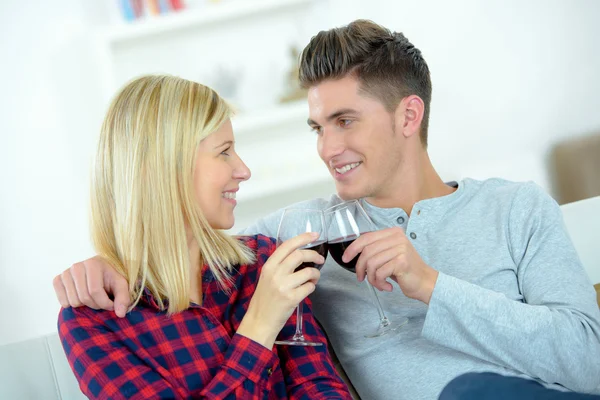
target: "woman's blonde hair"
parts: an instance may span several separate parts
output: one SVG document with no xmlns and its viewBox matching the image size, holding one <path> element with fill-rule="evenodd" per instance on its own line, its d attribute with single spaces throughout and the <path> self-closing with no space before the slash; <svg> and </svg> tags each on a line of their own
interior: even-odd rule
<svg viewBox="0 0 600 400">
<path fill-rule="evenodd" d="M 199 246 L 201 262 L 207 264 L 217 280 L 226 290 L 233 265 L 249 263 L 253 260 L 253 253 L 235 238 L 210 227 L 198 205 L 194 191 L 193 178 L 197 149 L 200 141 L 218 129 L 233 113 L 232 108 L 211 89 L 198 83 L 171 76 L 143 76 L 128 83 L 116 96 L 109 108 L 102 126 L 91 188 L 91 221 L 92 239 L 97 252 L 128 279 L 134 307 L 138 302 L 145 288 L 151 292 L 161 310 L 167 310 L 169 315 L 187 309 L 190 303 L 190 266 L 186 227 L 192 232 Z"/>
</svg>

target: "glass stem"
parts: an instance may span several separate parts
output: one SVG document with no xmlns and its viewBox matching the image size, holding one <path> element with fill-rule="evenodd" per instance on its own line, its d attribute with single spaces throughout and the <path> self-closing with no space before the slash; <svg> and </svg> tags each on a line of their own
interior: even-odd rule
<svg viewBox="0 0 600 400">
<path fill-rule="evenodd" d="M 296 331 L 294 335 L 293 340 L 304 340 L 303 331 L 303 312 L 302 301 L 297 307 L 296 311 L 297 315 L 296 327 Z"/>
<path fill-rule="evenodd" d="M 387 327 L 390 323 L 387 317 L 384 312 L 379 300 L 379 298 L 375 289 L 369 282 L 366 278 L 365 281 L 371 292 L 372 292 L 379 315 L 380 319 L 380 325 L 383 327 Z"/>
</svg>

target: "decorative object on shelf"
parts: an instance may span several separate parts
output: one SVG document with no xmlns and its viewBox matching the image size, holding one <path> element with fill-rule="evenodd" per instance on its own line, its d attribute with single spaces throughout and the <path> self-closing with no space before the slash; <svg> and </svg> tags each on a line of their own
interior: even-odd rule
<svg viewBox="0 0 600 400">
<path fill-rule="evenodd" d="M 213 88 L 221 96 L 233 105 L 239 110 L 239 103 L 238 98 L 241 78 L 244 74 L 238 69 L 226 68 L 220 65 L 210 78 L 208 78 L 209 86 Z"/>
<path fill-rule="evenodd" d="M 123 17 L 126 21 L 131 21 L 136 19 L 136 15 L 135 14 L 133 5 L 131 1 L 129 0 L 119 0 L 119 7 Z"/>
<path fill-rule="evenodd" d="M 159 0 L 161 15 L 157 16 L 151 16 L 145 20 L 128 23 L 115 23 L 102 28 L 100 37 L 106 44 L 110 46 L 126 42 L 131 42 L 167 33 L 175 33 L 179 34 L 192 28 L 201 28 L 212 29 L 222 23 L 228 24 L 232 21 L 238 21 L 242 19 L 255 20 L 277 13 L 287 12 L 289 16 L 304 9 L 315 0 L 184 0 L 184 10 L 174 13 L 171 4 L 171 0 Z M 111 13 L 120 22 L 123 17 L 127 22 L 135 19 L 130 0 L 113 0 Z M 164 14 L 171 14 L 164 18 Z"/>
<path fill-rule="evenodd" d="M 158 0 L 145 0 L 145 3 L 146 9 L 149 15 L 160 15 L 161 13 L 160 1 Z"/>
<path fill-rule="evenodd" d="M 290 49 L 290 54 L 292 61 L 290 69 L 287 75 L 285 86 L 285 92 L 283 96 L 279 98 L 280 103 L 284 103 L 296 101 L 306 98 L 307 94 L 306 90 L 300 87 L 299 82 L 299 52 L 298 47 L 292 46 Z"/>
<path fill-rule="evenodd" d="M 160 12 L 161 14 L 165 14 L 169 12 L 170 8 L 171 10 L 170 0 L 158 0 Z"/>
<path fill-rule="evenodd" d="M 141 19 L 147 16 L 157 16 L 169 13 L 173 11 L 181 11 L 184 7 L 184 0 L 118 0 L 121 13 L 126 22 Z"/>
<path fill-rule="evenodd" d="M 184 4 L 183 0 L 169 0 L 171 7 L 171 9 L 176 11 L 181 10 L 184 8 Z"/>
</svg>

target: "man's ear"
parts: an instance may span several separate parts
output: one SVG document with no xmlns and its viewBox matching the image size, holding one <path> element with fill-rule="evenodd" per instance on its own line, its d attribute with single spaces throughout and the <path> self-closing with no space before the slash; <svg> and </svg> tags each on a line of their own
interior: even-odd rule
<svg viewBox="0 0 600 400">
<path fill-rule="evenodd" d="M 402 133 L 404 137 L 408 138 L 419 134 L 424 112 L 424 103 L 420 97 L 416 95 L 411 95 L 402 99 L 398 105 L 395 112 L 396 126 L 402 126 Z"/>
</svg>

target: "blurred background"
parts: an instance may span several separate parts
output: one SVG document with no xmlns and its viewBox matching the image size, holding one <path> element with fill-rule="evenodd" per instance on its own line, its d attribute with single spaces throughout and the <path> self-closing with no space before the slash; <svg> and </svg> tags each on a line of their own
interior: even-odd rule
<svg viewBox="0 0 600 400">
<path fill-rule="evenodd" d="M 295 86 L 297 54 L 317 31 L 343 25 L 357 18 L 369 18 L 393 30 L 402 31 L 422 51 L 430 67 L 434 87 L 430 127 L 430 157 L 444 181 L 497 176 L 513 180 L 537 182 L 561 204 L 600 194 L 600 23 L 600 0 L 433 0 L 425 1 L 383 0 L 152 0 L 1 0 L 0 5 L 0 68 L 2 79 L 0 118 L 0 345 L 55 331 L 58 308 L 51 279 L 70 265 L 93 255 L 88 233 L 88 178 L 100 125 L 110 98 L 125 81 L 144 73 L 169 73 L 210 85 L 232 102 L 240 112 L 233 122 L 239 151 L 253 172 L 252 182 L 241 185 L 235 230 L 244 227 L 258 217 L 287 204 L 317 196 L 328 196 L 335 189 L 316 152 L 316 139 L 306 126 L 307 108 L 303 92 Z"/>
</svg>

